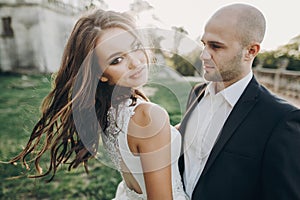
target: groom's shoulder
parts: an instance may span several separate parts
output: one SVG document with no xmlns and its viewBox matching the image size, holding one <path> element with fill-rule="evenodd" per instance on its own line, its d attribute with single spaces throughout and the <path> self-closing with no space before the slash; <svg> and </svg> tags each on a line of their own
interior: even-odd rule
<svg viewBox="0 0 300 200">
<path fill-rule="evenodd" d="M 208 84 L 207 82 L 202 82 L 195 84 L 192 89 L 192 92 L 197 95 L 201 93 L 200 92 L 204 90 Z"/>
<path fill-rule="evenodd" d="M 205 87 L 209 84 L 206 82 L 200 82 L 194 85 L 196 86 L 192 87 L 196 90 L 201 90 L 205 88 L 207 88 Z"/>
<path fill-rule="evenodd" d="M 188 108 L 195 99 L 196 98 L 197 98 L 202 91 L 204 91 L 208 83 L 204 82 L 200 82 L 200 83 L 195 84 L 192 88 L 189 95 L 186 108 Z"/>
</svg>

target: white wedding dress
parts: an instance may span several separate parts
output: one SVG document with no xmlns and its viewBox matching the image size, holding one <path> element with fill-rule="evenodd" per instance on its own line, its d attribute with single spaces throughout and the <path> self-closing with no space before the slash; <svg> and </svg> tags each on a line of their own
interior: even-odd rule
<svg viewBox="0 0 300 200">
<path fill-rule="evenodd" d="M 128 188 L 124 180 L 119 183 L 114 200 L 147 200 L 146 190 L 140 158 L 141 157 L 133 155 L 128 145 L 127 140 L 127 131 L 130 118 L 134 115 L 134 109 L 143 101 L 138 99 L 136 105 L 130 106 L 133 100 L 129 99 L 122 103 L 116 108 L 111 107 L 108 112 L 108 126 L 105 132 L 106 133 L 102 133 L 102 140 L 105 151 L 108 155 L 111 160 L 114 167 L 119 171 L 121 175 L 122 167 L 124 164 L 138 183 L 142 191 L 142 194 L 139 194 L 132 190 Z M 180 155 L 181 145 L 181 136 L 177 129 L 171 126 L 171 146 L 172 168 L 172 182 L 173 200 L 187 200 L 188 198 L 183 189 L 181 178 L 179 171 L 177 162 Z"/>
</svg>

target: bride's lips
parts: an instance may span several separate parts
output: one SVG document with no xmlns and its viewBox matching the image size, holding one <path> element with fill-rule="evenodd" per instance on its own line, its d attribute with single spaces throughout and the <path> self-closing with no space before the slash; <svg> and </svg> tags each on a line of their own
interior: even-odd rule
<svg viewBox="0 0 300 200">
<path fill-rule="evenodd" d="M 139 77 L 142 73 L 145 68 L 146 67 L 141 67 L 137 69 L 133 74 L 129 76 L 129 78 L 133 78 L 134 79 Z"/>
</svg>

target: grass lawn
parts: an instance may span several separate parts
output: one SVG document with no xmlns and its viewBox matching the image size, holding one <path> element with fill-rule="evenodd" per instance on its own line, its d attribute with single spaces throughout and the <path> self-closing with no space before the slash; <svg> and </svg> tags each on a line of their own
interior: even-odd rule
<svg viewBox="0 0 300 200">
<path fill-rule="evenodd" d="M 62 166 L 56 175 L 53 181 L 49 183 L 45 183 L 46 179 L 30 179 L 26 176 L 36 174 L 32 163 L 31 168 L 28 172 L 19 162 L 16 166 L 4 163 L 17 154 L 23 148 L 27 141 L 34 125 L 37 121 L 40 115 L 39 110 L 40 103 L 50 90 L 51 84 L 51 80 L 50 76 L 44 75 L 38 75 L 24 76 L 18 75 L 0 74 L 0 151 L 0 199 L 99 199 L 109 199 L 113 198 L 118 182 L 119 183 L 121 178 L 117 171 L 106 166 L 96 160 L 91 160 L 89 163 L 90 174 L 86 174 L 82 166 L 69 172 L 66 166 Z M 181 118 L 187 96 L 189 92 L 183 84 L 169 80 L 160 85 L 154 84 L 150 84 L 146 87 L 155 88 L 156 92 L 150 99 L 164 107 L 170 115 L 171 124 L 177 124 Z"/>
</svg>

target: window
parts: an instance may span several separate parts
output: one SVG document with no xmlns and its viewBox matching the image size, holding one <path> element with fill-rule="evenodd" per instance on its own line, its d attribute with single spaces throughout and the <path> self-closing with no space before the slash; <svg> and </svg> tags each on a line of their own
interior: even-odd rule
<svg viewBox="0 0 300 200">
<path fill-rule="evenodd" d="M 12 30 L 11 23 L 11 17 L 3 17 L 2 20 L 3 27 L 3 31 L 2 36 L 7 37 L 13 37 L 14 35 L 13 28 Z"/>
</svg>

